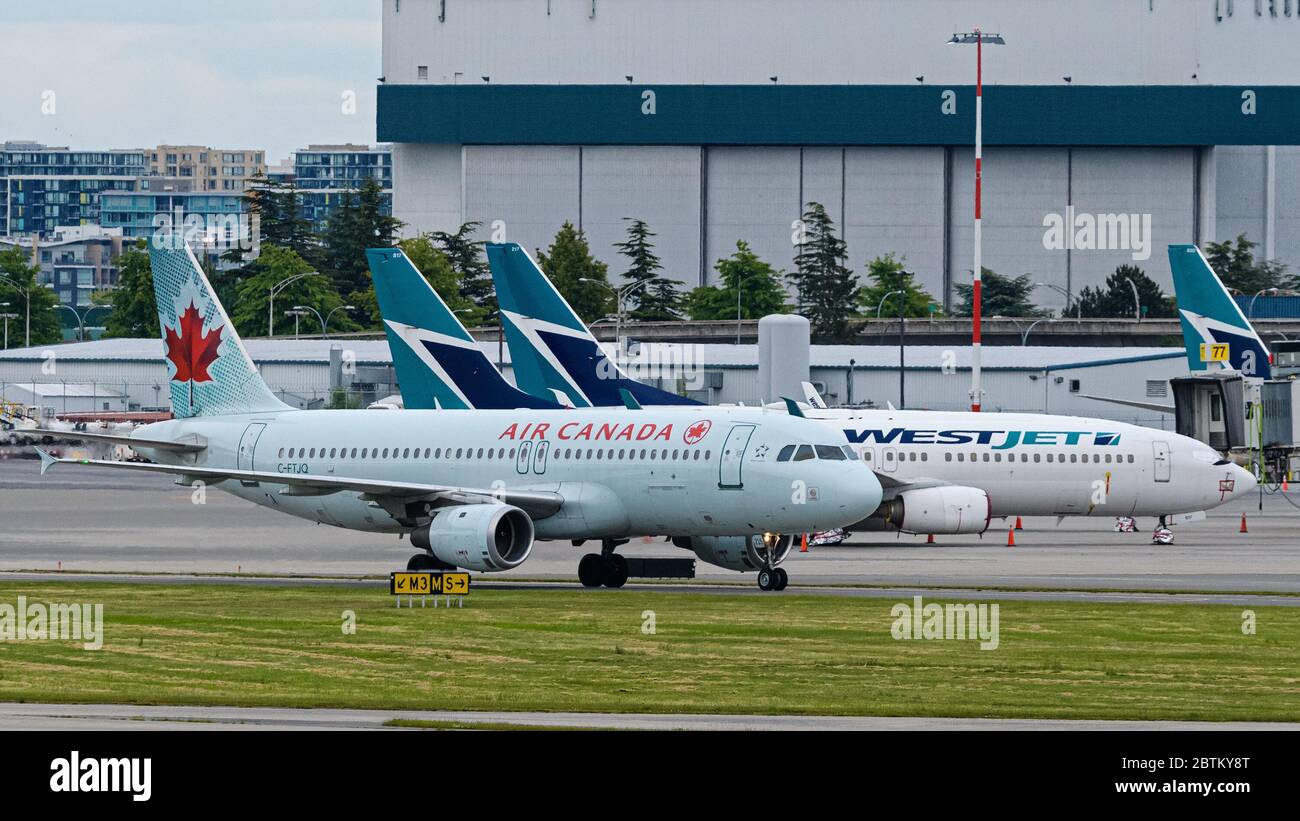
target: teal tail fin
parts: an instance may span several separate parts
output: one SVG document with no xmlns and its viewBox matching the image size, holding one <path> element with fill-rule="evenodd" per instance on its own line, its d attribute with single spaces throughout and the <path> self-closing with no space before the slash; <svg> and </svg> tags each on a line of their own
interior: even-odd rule
<svg viewBox="0 0 1300 821">
<path fill-rule="evenodd" d="M 397 248 L 367 249 L 367 257 L 405 408 L 411 409 L 468 409 L 557 408 L 557 404 L 520 391 L 506 381 L 441 298 L 402 250 Z"/>
<path fill-rule="evenodd" d="M 167 359 L 173 415 L 178 418 L 241 414 L 292 409 L 275 397 L 261 377 L 193 253 L 179 238 L 164 236 L 150 239 L 149 249 L 156 304 Z"/>
<path fill-rule="evenodd" d="M 1235 370 L 1245 375 L 1266 378 L 1271 378 L 1270 353 L 1199 249 L 1194 244 L 1169 245 L 1168 251 L 1189 368 L 1193 371 L 1218 370 Z"/>
</svg>

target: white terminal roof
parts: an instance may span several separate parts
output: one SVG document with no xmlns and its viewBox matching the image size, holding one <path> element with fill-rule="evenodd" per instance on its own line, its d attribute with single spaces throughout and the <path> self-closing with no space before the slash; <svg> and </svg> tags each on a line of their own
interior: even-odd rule
<svg viewBox="0 0 1300 821">
<path fill-rule="evenodd" d="M 2 387 L 5 393 L 20 392 L 31 393 L 34 397 L 47 398 L 82 398 L 125 399 L 126 394 L 98 383 L 24 382 L 5 382 Z"/>
<path fill-rule="evenodd" d="M 988 370 L 1051 370 L 1184 357 L 1184 349 L 1171 347 L 1126 347 L 994 346 L 984 348 L 982 367 Z M 391 364 L 391 355 L 385 339 L 254 339 L 244 340 L 250 355 L 257 363 L 328 364 L 330 346 L 339 345 L 352 353 L 354 362 L 361 365 L 379 366 Z M 757 344 L 677 343 L 644 343 L 634 346 L 629 361 L 633 366 L 681 362 L 715 368 L 755 368 L 758 360 Z M 0 351 L 0 361 L 41 360 L 49 350 L 65 361 L 161 361 L 163 353 L 159 339 L 122 338 Z M 898 351 L 897 345 L 813 345 L 809 354 L 812 368 L 847 368 L 851 359 L 857 369 L 897 369 Z M 908 369 L 970 368 L 971 352 L 968 346 L 907 345 L 904 362 Z M 480 348 L 493 363 L 497 361 L 498 343 L 493 340 L 478 342 Z M 508 344 L 502 352 L 505 364 L 511 361 Z"/>
</svg>

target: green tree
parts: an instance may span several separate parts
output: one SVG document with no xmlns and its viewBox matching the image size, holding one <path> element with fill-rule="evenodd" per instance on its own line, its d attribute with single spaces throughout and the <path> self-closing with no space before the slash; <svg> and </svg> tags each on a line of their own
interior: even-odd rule
<svg viewBox="0 0 1300 821">
<path fill-rule="evenodd" d="M 682 293 L 676 288 L 683 283 L 661 276 L 662 265 L 659 257 L 653 252 L 654 246 L 649 240 L 656 235 L 648 229 L 647 224 L 639 218 L 623 217 L 627 225 L 627 239 L 613 246 L 630 261 L 629 269 L 623 275 L 628 287 L 638 285 L 627 298 L 634 306 L 629 315 L 634 319 L 653 321 L 681 320 Z"/>
<path fill-rule="evenodd" d="M 900 290 L 905 291 L 904 314 L 909 317 L 928 317 L 933 315 L 936 300 L 915 282 L 915 273 L 906 270 L 904 259 L 897 259 L 892 252 L 868 261 L 867 276 L 872 284 L 862 288 L 859 294 L 859 304 L 873 317 L 887 294 Z M 898 313 L 898 296 L 894 294 L 884 306 L 881 313 L 897 317 Z"/>
<path fill-rule="evenodd" d="M 546 252 L 538 252 L 538 264 L 564 298 L 584 322 L 591 323 L 610 313 L 614 301 L 607 278 L 607 265 L 592 257 L 584 232 L 576 230 L 571 222 L 566 221 Z"/>
<path fill-rule="evenodd" d="M 349 300 L 361 300 L 372 287 L 365 251 L 370 248 L 393 246 L 402 222 L 383 213 L 382 188 L 376 179 L 368 178 L 359 188 L 342 194 L 340 203 L 328 219 L 322 245 L 320 264 L 322 272 L 329 274 L 339 293 L 348 295 Z"/>
<path fill-rule="evenodd" d="M 127 248 L 118 260 L 119 274 L 117 288 L 105 294 L 112 305 L 112 309 L 105 324 L 104 337 L 150 338 L 159 336 L 160 329 L 150 262 L 145 239 L 140 239 L 137 243 Z"/>
<path fill-rule="evenodd" d="M 800 236 L 795 257 L 796 270 L 786 276 L 797 290 L 799 311 L 809 319 L 813 337 L 825 339 L 842 339 L 847 336 L 849 318 L 854 315 L 858 288 L 858 276 L 846 266 L 847 254 L 846 243 L 836 235 L 834 224 L 821 203 L 809 202 L 801 220 Z"/>
<path fill-rule="evenodd" d="M 1226 286 L 1246 295 L 1253 295 L 1263 290 L 1287 285 L 1286 266 L 1277 260 L 1256 260 L 1253 252 L 1259 243 L 1248 240 L 1245 233 L 1241 233 L 1234 239 L 1217 243 L 1207 242 L 1204 250 L 1208 262 Z"/>
<path fill-rule="evenodd" d="M 476 221 L 464 222 L 454 233 L 438 231 L 428 235 L 433 247 L 445 256 L 458 280 L 459 295 L 464 305 L 471 308 L 471 312 L 464 315 L 468 324 L 475 324 L 497 309 L 497 301 L 489 267 L 483 253 L 484 242 L 472 238 L 482 224 Z"/>
<path fill-rule="evenodd" d="M 756 319 L 769 314 L 790 312 L 790 307 L 786 302 L 786 293 L 781 283 L 783 272 L 777 271 L 768 263 L 759 258 L 744 241 L 739 241 L 732 256 L 718 260 L 714 267 L 719 274 L 720 286 L 703 286 L 695 288 L 686 296 L 685 305 L 691 320 L 723 320 L 736 318 L 739 297 L 739 314 L 741 319 Z"/>
<path fill-rule="evenodd" d="M 9 347 L 20 347 L 24 342 L 29 308 L 32 346 L 57 342 L 62 340 L 61 324 L 56 312 L 57 297 L 53 290 L 38 283 L 39 266 L 29 264 L 28 252 L 17 246 L 0 251 L 0 278 L 0 303 L 10 304 L 2 311 L 18 315 L 16 319 L 9 319 Z"/>
<path fill-rule="evenodd" d="M 1140 308 L 1144 309 L 1144 316 L 1155 318 L 1170 318 L 1178 315 L 1173 299 L 1165 296 L 1158 284 L 1145 274 L 1144 270 L 1132 265 L 1120 265 L 1106 280 L 1104 286 L 1086 286 L 1077 296 L 1076 310 L 1081 317 L 1112 317 L 1131 318 L 1135 316 L 1135 306 L 1133 288 L 1129 282 L 1130 278 L 1137 288 Z"/>
<path fill-rule="evenodd" d="M 1031 275 L 1027 274 L 1017 277 L 1006 277 L 986 268 L 982 268 L 981 306 L 982 316 L 989 317 L 998 316 L 1017 317 L 1046 316 L 1049 312 L 1035 307 L 1032 301 L 1033 281 Z M 961 300 L 953 313 L 958 316 L 972 316 L 973 284 L 955 284 L 955 288 Z"/>
<path fill-rule="evenodd" d="M 268 308 L 271 288 L 294 275 L 312 272 L 312 266 L 292 250 L 272 245 L 263 245 L 254 272 L 239 283 L 231 319 L 239 333 L 248 336 L 263 335 L 267 332 Z M 293 332 L 295 318 L 284 314 L 296 305 L 310 306 L 324 316 L 334 309 L 345 304 L 329 277 L 320 275 L 302 277 L 276 294 L 273 319 L 275 334 L 282 335 Z M 344 332 L 360 330 L 357 324 L 345 311 L 337 311 L 330 320 L 330 329 Z M 320 333 L 319 322 L 315 314 L 309 313 L 299 320 L 301 331 L 311 334 Z"/>
<path fill-rule="evenodd" d="M 302 214 L 300 196 L 291 183 L 270 180 L 262 174 L 253 179 L 244 197 L 246 210 L 251 218 L 256 217 L 259 245 L 265 243 L 291 249 L 308 261 L 315 262 L 320 249 L 319 240 L 312 231 L 310 223 Z M 243 262 L 243 252 L 237 248 L 227 253 L 227 258 Z"/>
</svg>

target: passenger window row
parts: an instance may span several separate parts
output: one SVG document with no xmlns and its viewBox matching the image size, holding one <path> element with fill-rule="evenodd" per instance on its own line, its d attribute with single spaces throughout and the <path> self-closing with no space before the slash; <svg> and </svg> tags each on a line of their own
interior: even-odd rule
<svg viewBox="0 0 1300 821">
<path fill-rule="evenodd" d="M 1048 453 L 1032 453 L 1032 462 L 1039 463 L 1044 461 L 1052 463 L 1113 464 L 1134 463 L 1134 454 L 1103 454 L 1082 454 L 1072 453 L 1068 455 L 1063 453 L 1057 454 Z M 971 452 L 969 462 L 979 461 L 1000 463 L 1004 461 L 1002 453 L 983 453 Z M 1022 452 L 1019 456 L 1019 462 L 1024 463 L 1031 461 L 1030 454 Z M 959 462 L 967 461 L 965 452 L 956 452 L 955 460 Z M 1009 453 L 1005 455 L 1006 462 L 1017 462 L 1017 454 Z M 945 461 L 954 461 L 954 455 L 951 451 L 945 454 Z"/>
<path fill-rule="evenodd" d="M 302 459 L 326 458 L 359 459 L 445 459 L 449 460 L 472 459 L 496 459 L 515 460 L 516 448 L 423 448 L 423 456 L 420 448 L 330 448 L 292 447 L 279 449 L 277 458 Z M 708 461 L 711 457 L 711 450 L 704 451 L 680 449 L 597 449 L 587 448 L 584 453 L 587 460 L 613 460 Z M 583 449 L 557 448 L 551 451 L 551 459 L 584 459 Z"/>
</svg>

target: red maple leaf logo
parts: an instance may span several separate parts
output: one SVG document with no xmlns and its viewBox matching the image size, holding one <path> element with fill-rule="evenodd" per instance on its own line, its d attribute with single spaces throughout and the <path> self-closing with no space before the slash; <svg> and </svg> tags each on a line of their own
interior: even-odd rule
<svg viewBox="0 0 1300 821">
<path fill-rule="evenodd" d="M 686 444 L 691 445 L 695 444 L 701 440 L 709 431 L 712 423 L 708 420 L 701 420 L 690 426 L 686 431 L 683 438 Z"/>
<path fill-rule="evenodd" d="M 172 381 L 185 381 L 200 382 L 213 381 L 207 369 L 219 356 L 217 349 L 221 341 L 221 326 L 212 329 L 205 337 L 202 333 L 203 321 L 195 305 L 191 304 L 178 318 L 177 327 L 178 333 L 171 328 L 165 328 L 166 357 L 175 365 L 177 371 Z"/>
</svg>

